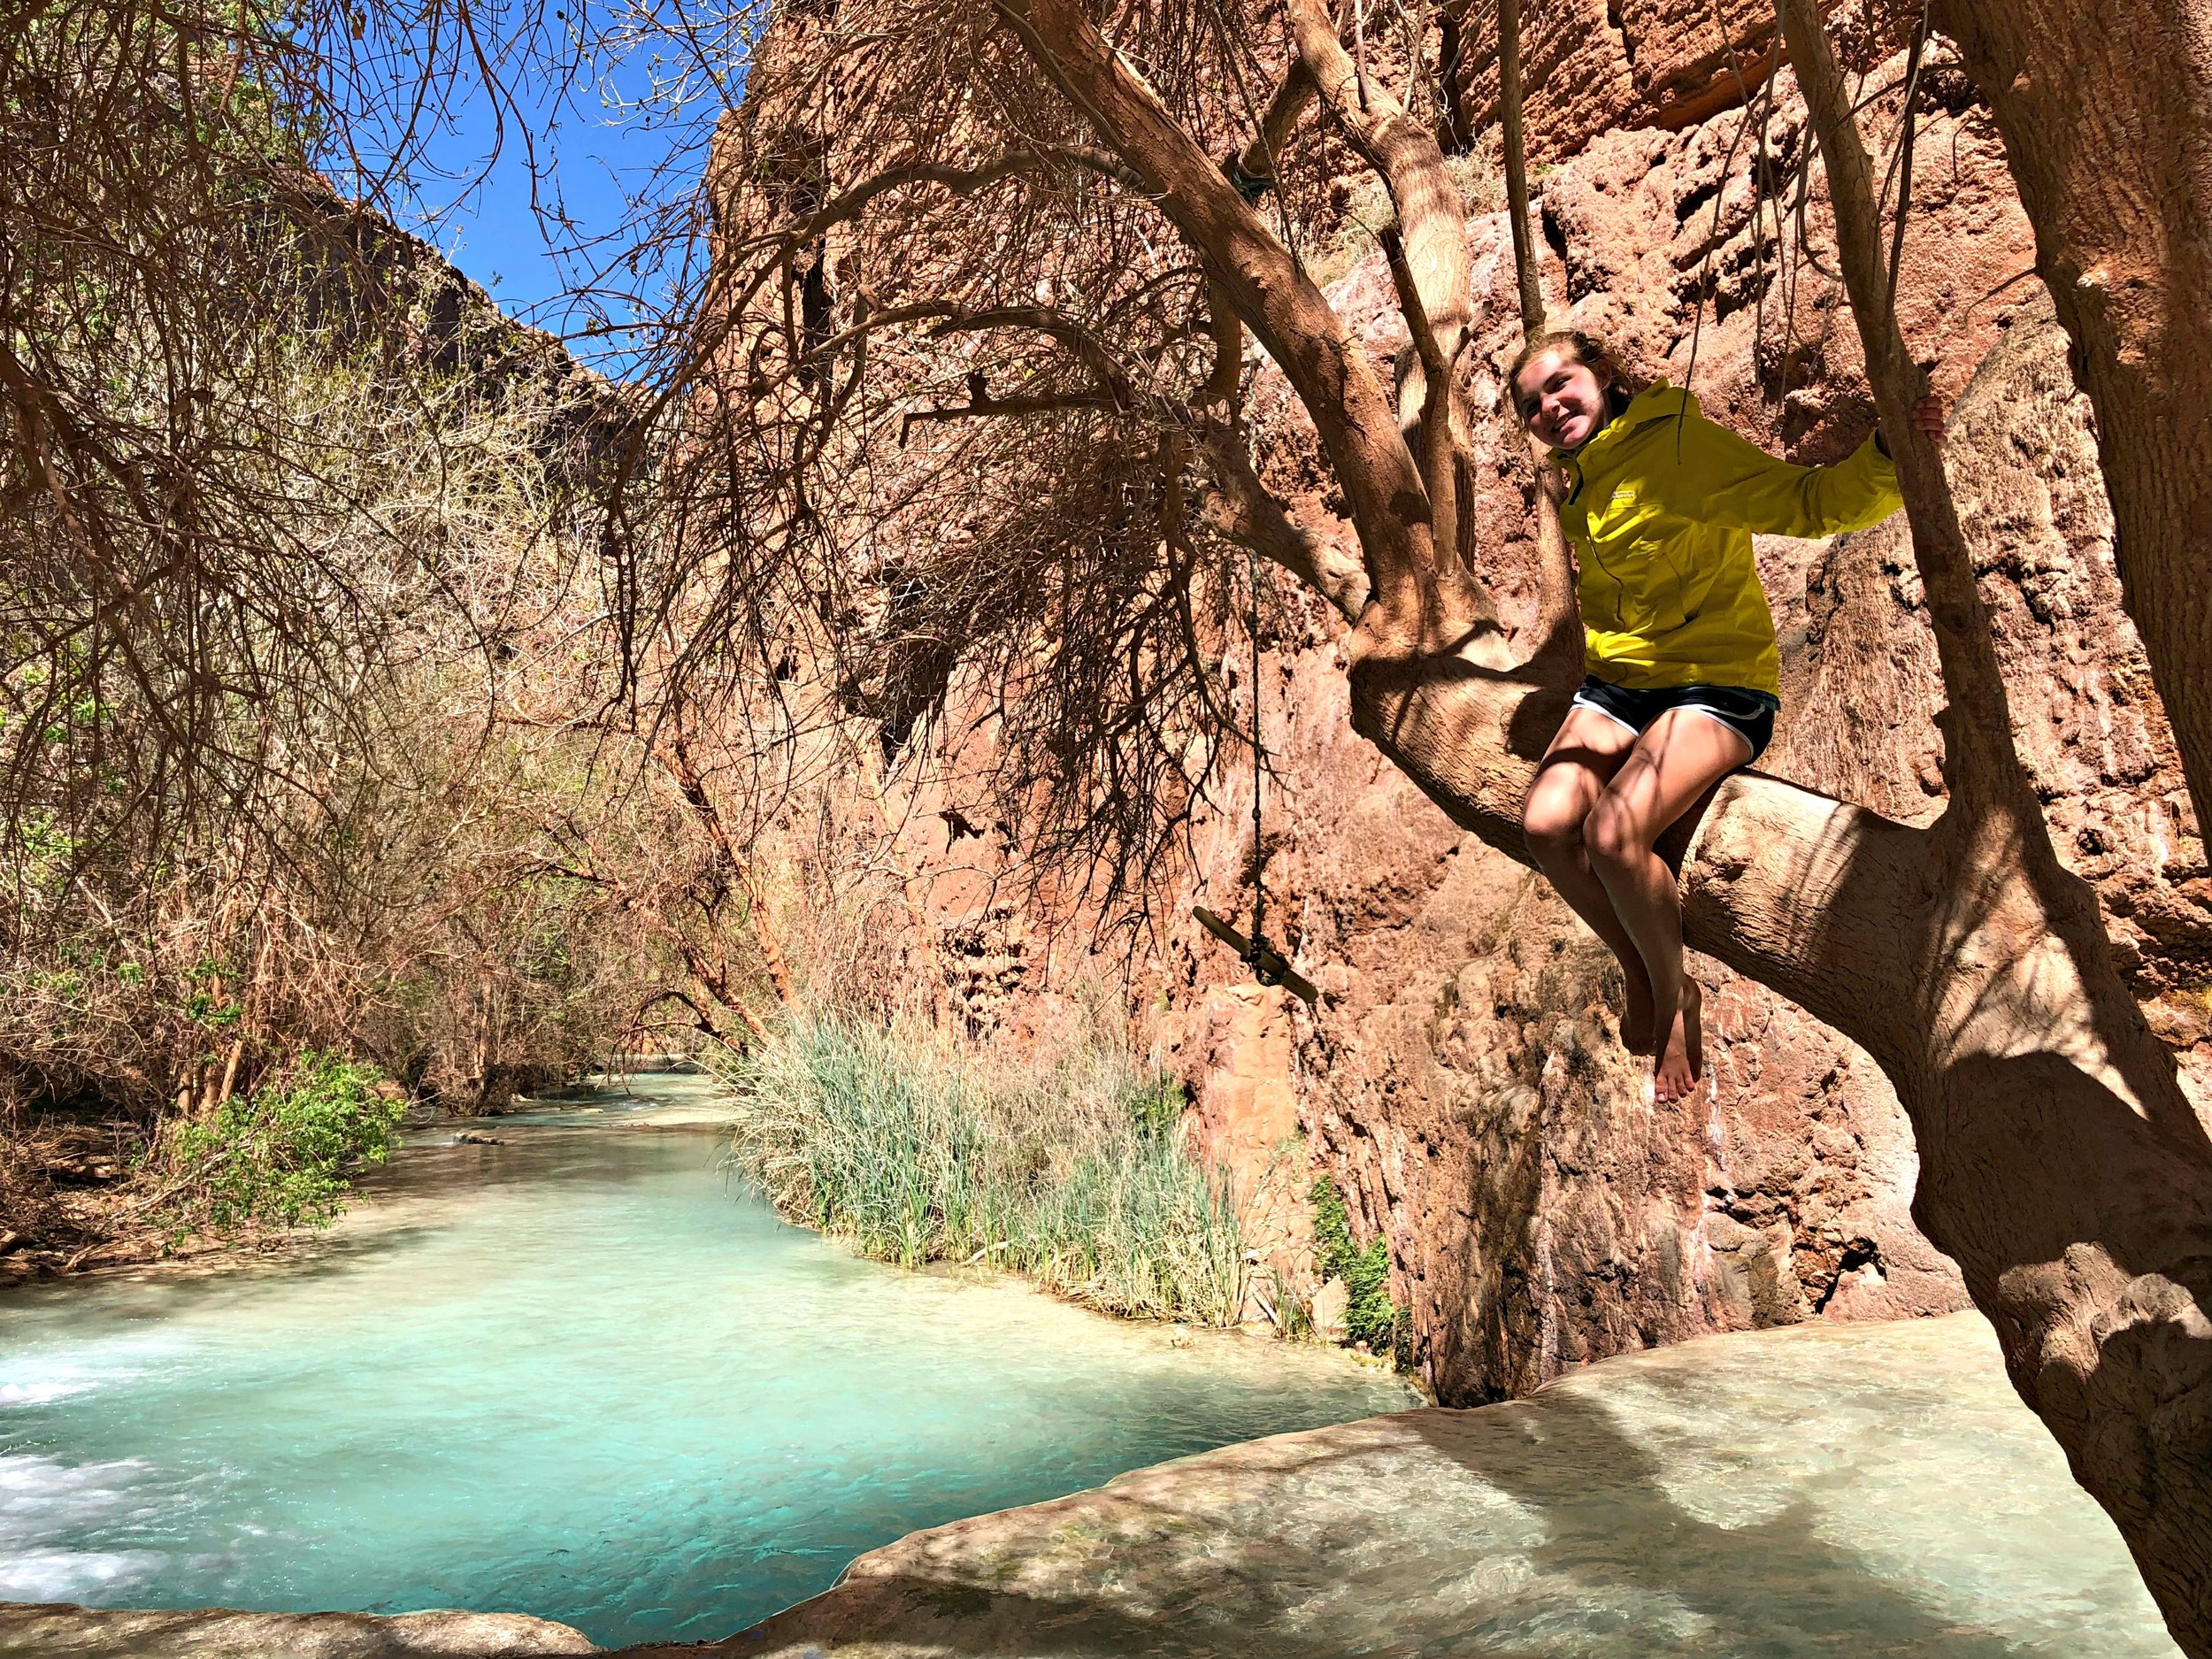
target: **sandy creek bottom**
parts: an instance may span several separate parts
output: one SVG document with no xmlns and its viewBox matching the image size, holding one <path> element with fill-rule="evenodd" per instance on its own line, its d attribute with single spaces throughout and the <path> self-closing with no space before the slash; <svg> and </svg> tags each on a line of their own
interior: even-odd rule
<svg viewBox="0 0 2212 1659">
<path fill-rule="evenodd" d="M 1404 1409 L 1404 1388 L 1331 1353 L 1104 1319 L 993 1279 L 884 1269 L 782 1225 L 717 1171 L 715 1140 L 702 1130 L 579 1129 L 574 1113 L 489 1125 L 500 1146 L 418 1146 L 374 1179 L 375 1202 L 307 1251 L 247 1269 L 145 1273 L 0 1294 L 0 1598 L 130 1606 L 518 1610 L 571 1623 L 601 1643 L 720 1637 L 828 1586 L 853 1556 L 917 1528 L 1093 1486 L 1119 1472 L 1239 1440 Z M 2174 1654 L 2108 1521 L 2070 1482 L 2058 1450 L 2007 1390 L 1986 1327 L 1969 1315 L 1920 1325 L 1764 1333 L 1591 1368 L 1504 1412 L 1426 1417 L 1495 1431 L 1551 1500 L 1507 1503 L 1522 1482 L 1462 1459 L 1440 1512 L 1420 1470 L 1346 1471 L 1371 1521 L 1332 1578 L 1335 1600 L 1377 1574 L 1378 1605 L 1346 1612 L 1343 1652 L 1410 1617 L 1444 1646 L 1384 1641 L 1382 1651 L 1518 1653 L 1558 1656 L 1663 1650 L 1678 1594 L 1650 1594 L 1694 1567 L 1698 1603 L 1729 1609 L 1732 1635 L 1701 1615 L 1681 1652 L 1740 1655 L 1841 1653 L 2168 1659 Z M 1302 1479 L 1248 1494 L 1262 1554 L 1297 1542 Z M 675 1080 L 650 1085 L 662 1107 L 687 1092 Z"/>
</svg>

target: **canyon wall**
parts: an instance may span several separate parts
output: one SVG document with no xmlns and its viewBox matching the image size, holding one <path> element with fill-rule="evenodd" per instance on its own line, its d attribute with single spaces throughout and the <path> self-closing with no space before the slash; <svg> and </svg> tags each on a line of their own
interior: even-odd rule
<svg viewBox="0 0 2212 1659">
<path fill-rule="evenodd" d="M 1738 106 L 1775 65 L 1776 10 L 1763 0 L 1562 0 L 1522 10 L 1522 51 L 1527 151 L 1537 165 L 1571 157 L 1603 134 L 1618 129 L 1680 130 Z M 1453 127 L 1462 143 L 1494 130 L 1499 117 L 1496 0 L 1461 0 L 1445 7 L 1448 73 L 1444 80 Z M 1901 0 L 1831 0 L 1824 8 L 1839 58 L 1847 69 L 1863 73 L 1905 45 L 1921 8 Z"/>
<path fill-rule="evenodd" d="M 1317 1171 L 1342 1186 L 1363 1236 L 1386 1236 L 1414 1361 L 1442 1400 L 1462 1403 L 1525 1392 L 1571 1363 L 1703 1333 L 1807 1320 L 1905 1317 L 1964 1306 L 1958 1273 L 1912 1225 L 1916 1157 L 1905 1116 L 1869 1057 L 1787 1002 L 1702 958 L 1710 1093 L 1655 1106 L 1647 1072 L 1617 1042 L 1618 972 L 1538 876 L 1456 828 L 1348 726 L 1340 624 L 1285 581 L 1256 689 L 1244 685 L 1240 641 L 1223 659 L 1235 696 L 1257 695 L 1270 761 L 1263 868 L 1272 933 L 1322 993 L 1315 1008 L 1263 986 L 1188 916 L 1191 903 L 1248 915 L 1255 872 L 1248 777 L 1201 817 L 1195 864 L 1137 968 L 1132 1010 L 1191 1090 L 1190 1130 L 1256 1205 L 1264 1313 L 1283 1286 L 1311 1287 L 1302 1197 Z M 2019 740 L 2063 856 L 2096 888 L 2147 1014 L 2205 1101 L 2212 1087 L 2212 888 L 2169 733 L 2119 595 L 2087 402 L 2076 392 L 1996 131 L 1939 47 L 1930 75 L 1898 303 L 1901 326 L 1953 410 L 1947 462 L 1999 637 Z M 1713 65 L 1766 51 L 1754 8 L 1730 7 L 1731 42 L 1704 50 L 1686 6 L 1624 3 L 1544 9 L 1532 23 L 1532 150 L 1558 162 L 1538 177 L 1546 290 L 1555 318 L 1601 333 L 1638 372 L 1691 384 L 1709 415 L 1800 463 L 1840 459 L 1874 423 L 1814 168 L 1803 256 L 1778 259 L 1770 204 L 1759 237 L 1755 170 L 1782 178 L 1809 138 L 1788 69 L 1778 72 L 1763 145 L 1714 91 Z M 1761 538 L 1758 555 L 1783 642 L 1785 714 L 1762 769 L 1916 823 L 1941 810 L 1939 684 L 1902 518 L 1828 542 Z M 962 969 L 952 993 L 974 1029 L 1045 1030 L 1084 941 L 1046 930 L 993 884 L 994 850 L 949 803 L 926 801 L 908 840 L 941 936 Z M 1502 214 L 1472 221 L 1478 339 L 1462 373 L 1477 432 L 1482 575 L 1509 634 L 1535 623 L 1531 452 L 1502 409 L 1500 370 L 1519 343 L 1512 262 Z M 1255 450 L 1267 481 L 1313 533 L 1350 546 L 1317 443 L 1279 374 L 1259 368 Z M 1378 255 L 1338 282 L 1331 297 L 1386 375 L 1408 340 Z M 1856 42 L 1875 139 L 1893 134 L 1904 61 L 1878 28 Z M 1463 109 L 1479 104 L 1481 61 L 1471 59 Z"/>
</svg>

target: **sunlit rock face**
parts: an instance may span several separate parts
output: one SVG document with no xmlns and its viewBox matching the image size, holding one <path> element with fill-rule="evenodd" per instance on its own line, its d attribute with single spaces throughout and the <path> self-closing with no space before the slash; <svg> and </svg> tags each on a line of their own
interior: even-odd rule
<svg viewBox="0 0 2212 1659">
<path fill-rule="evenodd" d="M 1772 60 L 1776 12 L 1761 0 L 1566 0 L 1522 8 L 1522 52 L 1528 152 L 1536 164 L 1571 157 L 1604 133 L 1623 129 L 1680 129 L 1740 104 L 1745 88 L 1757 88 Z M 1446 7 L 1463 45 L 1449 87 L 1455 122 L 1466 134 L 1494 131 L 1499 116 L 1496 0 L 1462 0 Z M 1848 70 L 1863 71 L 1903 46 L 1921 8 L 1894 0 L 1832 0 L 1823 8 L 1840 58 Z"/>
<path fill-rule="evenodd" d="M 1311 1286 L 1299 1196 L 1322 1171 L 1342 1186 L 1363 1237 L 1386 1236 L 1416 1365 L 1448 1402 L 1522 1394 L 1575 1363 L 1717 1331 L 1937 1313 L 1964 1305 L 1959 1276 L 1909 1219 L 1916 1164 L 1906 1118 L 1869 1056 L 1782 999 L 1701 958 L 1712 1094 L 1659 1107 L 1616 1037 L 1620 984 L 1608 956 L 1535 875 L 1462 833 L 1349 728 L 1340 623 L 1283 582 L 1287 617 L 1268 629 L 1256 693 L 1271 764 L 1262 857 L 1252 857 L 1249 780 L 1235 777 L 1196 823 L 1194 857 L 1137 957 L 1132 1008 L 1193 1091 L 1192 1133 L 1263 1207 L 1259 1265 Z M 2212 1079 L 2212 890 L 2167 727 L 2120 596 L 2086 401 L 2076 395 L 1997 133 L 1940 47 L 1926 76 L 1897 315 L 1955 415 L 1947 457 L 2009 682 L 2016 729 L 2063 858 L 2095 887 L 2145 1010 L 2202 1099 Z M 1760 164 L 1786 177 L 1811 140 L 1790 72 L 1764 81 L 1766 12 L 1730 4 L 1724 43 L 1705 5 L 1630 1 L 1527 8 L 1532 136 L 1544 286 L 1555 319 L 1601 334 L 1637 373 L 1690 384 L 1710 416 L 1799 463 L 1839 460 L 1873 428 L 1855 326 L 1842 296 L 1817 167 L 1804 214 L 1809 255 L 1774 252 L 1774 207 L 1754 189 Z M 1916 823 L 1942 810 L 1940 694 L 1902 520 L 1832 542 L 1762 538 L 1758 554 L 1783 644 L 1785 711 L 1763 770 Z M 1004 829 L 953 795 L 926 795 L 911 853 L 970 1026 L 1017 1041 L 1053 1029 L 1074 953 L 996 882 Z M 1475 436 L 1472 559 L 1511 636 L 1534 622 L 1533 465 L 1502 407 L 1501 370 L 1520 342 L 1510 250 L 1502 215 L 1471 221 L 1477 341 L 1461 365 Z M 1262 367 L 1251 411 L 1260 472 L 1305 528 L 1350 549 L 1326 465 L 1281 376 Z M 1257 868 L 1265 878 L 1271 932 L 1323 993 L 1314 1010 L 1255 987 L 1231 952 L 1189 921 L 1189 904 L 1248 915 Z M 1903 63 L 1895 17 L 1855 6 L 1846 53 L 1871 95 L 1863 116 L 1879 161 L 1894 136 Z M 1349 331 L 1386 377 L 1408 339 L 1379 256 L 1331 289 Z M 1488 8 L 1465 16 L 1471 58 L 1461 113 L 1484 131 Z M 1763 142 L 1744 126 L 1738 73 L 1771 111 Z M 1248 696 L 1241 641 L 1222 646 L 1232 701 Z M 944 728 L 982 744 L 956 695 Z"/>
</svg>

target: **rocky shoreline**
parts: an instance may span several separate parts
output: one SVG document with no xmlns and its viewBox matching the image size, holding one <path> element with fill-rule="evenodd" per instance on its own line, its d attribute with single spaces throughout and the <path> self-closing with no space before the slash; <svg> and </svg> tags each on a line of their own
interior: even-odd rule
<svg viewBox="0 0 2212 1659">
<path fill-rule="evenodd" d="M 286 1614 L 218 1609 L 187 1611 L 102 1610 L 73 1605 L 0 1602 L 0 1659 L 524 1659 L 599 1652 L 585 1636 L 566 1625 L 520 1615 L 429 1611 L 388 1617 L 346 1613 Z"/>
</svg>

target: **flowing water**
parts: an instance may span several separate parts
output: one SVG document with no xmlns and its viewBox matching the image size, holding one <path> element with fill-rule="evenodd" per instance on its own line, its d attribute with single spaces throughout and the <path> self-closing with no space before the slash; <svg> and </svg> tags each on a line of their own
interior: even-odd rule
<svg viewBox="0 0 2212 1659">
<path fill-rule="evenodd" d="M 572 1623 L 600 1642 L 718 1638 L 828 1586 L 852 1556 L 918 1527 L 1093 1486 L 1118 1472 L 1233 1441 L 1404 1408 L 1404 1388 L 1333 1353 L 1094 1317 L 995 1278 L 901 1271 L 850 1258 L 725 1185 L 709 1133 L 576 1127 L 595 1107 L 489 1125 L 503 1145 L 418 1147 L 374 1179 L 375 1202 L 308 1250 L 242 1270 L 154 1271 L 0 1294 L 0 1598 L 130 1606 L 518 1610 Z M 1525 1403 L 1343 1432 L 1375 1451 L 1316 1447 L 1310 1467 L 1186 1524 L 1162 1506 L 1162 1538 L 1108 1571 L 1113 1594 L 1148 1601 L 1147 1575 L 1222 1574 L 1214 1613 L 1158 1632 L 1165 1650 L 1383 1652 L 1731 1659 L 2172 1659 L 2175 1654 L 2110 1523 L 2070 1480 L 2056 1447 L 2008 1390 L 1985 1325 L 1968 1316 L 1893 1326 L 1816 1327 L 1695 1343 L 1581 1370 Z M 700 1085 L 655 1079 L 664 1118 Z"/>
<path fill-rule="evenodd" d="M 858 1260 L 776 1217 L 718 1172 L 716 1138 L 702 1130 L 574 1127 L 603 1109 L 483 1124 L 502 1144 L 415 1147 L 370 1182 L 376 1198 L 332 1236 L 268 1264 L 190 1273 L 172 1269 L 0 1294 L 0 1598 L 105 1605 L 397 1611 L 433 1606 L 527 1612 L 573 1624 L 600 1643 L 720 1637 L 828 1586 L 852 1556 L 921 1526 L 1092 1486 L 1124 1471 L 1232 1441 L 1404 1408 L 1404 1386 L 1339 1356 L 1240 1337 L 1109 1320 L 994 1278 L 900 1271 Z M 640 1079 L 665 1102 L 699 1087 L 682 1079 Z"/>
</svg>

